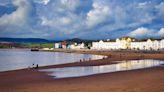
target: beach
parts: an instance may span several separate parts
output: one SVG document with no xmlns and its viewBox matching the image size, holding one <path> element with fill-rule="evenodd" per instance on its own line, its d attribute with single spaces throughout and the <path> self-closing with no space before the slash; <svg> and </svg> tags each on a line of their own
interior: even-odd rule
<svg viewBox="0 0 164 92">
<path fill-rule="evenodd" d="M 99 74 L 88 76 L 75 78 L 55 79 L 53 77 L 49 76 L 44 72 L 41 72 L 37 70 L 33 69 L 26 69 L 11 71 L 5 72 L 1 72 L 0 75 L 0 88 L 1 92 L 54 92 L 101 92 L 99 91 L 106 92 L 158 92 L 162 92 L 164 89 L 164 66 L 162 65 L 160 66 L 146 69 L 142 69 L 126 71 L 117 72 L 111 73 Z M 111 61 L 131 60 L 148 59 L 164 60 L 164 54 L 160 53 L 139 53 L 126 51 L 122 52 L 112 52 L 86 51 L 78 51 L 73 53 L 81 53 L 90 54 L 105 55 L 109 57 L 103 59 L 97 60 L 85 61 L 73 63 L 57 65 L 46 66 L 44 67 L 39 67 L 40 69 L 44 69 L 61 67 L 82 66 L 95 66 L 109 64 L 115 63 Z M 71 53 L 73 52 L 68 52 Z"/>
<path fill-rule="evenodd" d="M 164 92 L 164 0 L 0 0 L 0 92 Z"/>
</svg>

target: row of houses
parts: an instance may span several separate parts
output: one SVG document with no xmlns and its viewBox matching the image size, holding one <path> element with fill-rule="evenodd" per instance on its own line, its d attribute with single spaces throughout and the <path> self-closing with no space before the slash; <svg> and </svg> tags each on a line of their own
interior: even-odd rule
<svg viewBox="0 0 164 92">
<path fill-rule="evenodd" d="M 75 43 L 77 42 L 68 43 L 65 41 L 63 42 L 55 43 L 54 48 L 58 48 L 69 49 L 87 49 L 87 48 L 84 43 Z"/>
<path fill-rule="evenodd" d="M 92 42 L 90 43 L 92 44 L 87 44 L 87 45 L 84 43 L 68 43 L 64 41 L 64 42 L 59 43 L 55 43 L 54 47 L 56 48 L 71 49 L 86 49 L 90 48 L 88 49 L 99 50 L 121 50 L 125 49 L 136 50 L 164 50 L 164 39 L 152 39 L 138 40 L 134 38 L 128 37 L 121 37 L 123 38 L 118 38 L 115 40 L 103 40 Z"/>
<path fill-rule="evenodd" d="M 114 41 L 109 41 L 111 40 L 105 41 L 101 40 L 97 42 L 93 42 L 92 45 L 92 49 L 100 49 L 98 50 L 102 49 L 115 50 L 125 49 L 138 50 L 163 50 L 164 48 L 164 39 L 149 39 L 141 40 L 137 40 L 133 38 L 128 37 L 124 37 L 122 38 L 118 38 Z"/>
</svg>

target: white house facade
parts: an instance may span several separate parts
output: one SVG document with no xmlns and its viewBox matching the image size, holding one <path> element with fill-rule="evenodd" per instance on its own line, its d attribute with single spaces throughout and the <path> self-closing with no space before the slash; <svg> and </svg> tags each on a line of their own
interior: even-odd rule
<svg viewBox="0 0 164 92">
<path fill-rule="evenodd" d="M 105 41 L 100 40 L 99 42 L 92 42 L 92 48 L 90 49 L 96 49 L 101 50 L 101 49 L 116 50 L 124 49 L 139 50 L 159 50 L 164 49 L 164 39 L 158 40 L 154 40 L 148 39 L 145 41 L 137 41 L 133 38 L 128 37 L 124 38 L 120 38 L 122 39 L 117 38 L 114 42 L 108 41 L 107 42 Z"/>
<path fill-rule="evenodd" d="M 131 42 L 131 49 L 134 50 L 145 50 L 146 48 L 146 46 L 147 42 Z"/>
<path fill-rule="evenodd" d="M 90 49 L 100 49 L 98 50 L 107 49 L 118 49 L 118 44 L 115 42 L 104 42 L 101 40 L 98 42 L 93 42 L 92 44 L 92 48 Z"/>
<path fill-rule="evenodd" d="M 84 48 L 84 43 L 79 44 L 75 43 L 70 45 L 70 49 L 84 49 L 85 47 Z"/>
<path fill-rule="evenodd" d="M 57 48 L 55 49 L 60 48 L 61 44 L 62 43 L 56 43 L 54 44 L 54 48 Z"/>
<path fill-rule="evenodd" d="M 160 42 L 160 48 L 164 50 L 164 40 L 163 38 Z"/>
</svg>

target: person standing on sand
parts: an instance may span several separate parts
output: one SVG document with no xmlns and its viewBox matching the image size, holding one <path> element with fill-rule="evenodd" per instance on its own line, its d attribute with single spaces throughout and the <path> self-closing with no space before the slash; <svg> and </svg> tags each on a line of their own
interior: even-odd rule
<svg viewBox="0 0 164 92">
<path fill-rule="evenodd" d="M 38 63 L 36 66 L 36 69 L 40 68 L 39 67 Z"/>
<path fill-rule="evenodd" d="M 35 64 L 33 62 L 32 67 L 33 69 Z"/>
</svg>

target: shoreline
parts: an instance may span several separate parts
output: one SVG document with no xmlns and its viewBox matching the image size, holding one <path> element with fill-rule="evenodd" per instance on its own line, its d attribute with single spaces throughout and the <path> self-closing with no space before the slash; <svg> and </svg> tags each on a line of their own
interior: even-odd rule
<svg viewBox="0 0 164 92">
<path fill-rule="evenodd" d="M 55 52 L 70 53 L 79 54 L 83 54 L 100 55 L 108 57 L 106 58 L 94 60 L 88 60 L 80 62 L 81 61 L 77 62 L 74 62 L 62 64 L 51 65 L 43 66 L 39 66 L 39 69 L 58 68 L 66 67 L 83 66 L 97 66 L 104 65 L 113 64 L 117 63 L 115 61 L 133 60 L 138 60 L 149 59 L 160 60 L 164 60 L 164 54 L 162 53 L 145 53 L 141 52 L 137 53 L 133 51 L 105 51 L 97 50 L 99 51 L 89 50 L 79 50 L 63 49 L 57 49 L 53 50 L 40 50 L 38 51 L 47 52 Z M 22 69 L 13 70 L 5 71 L 1 71 L 0 73 L 7 72 L 12 72 L 22 70 L 26 70 L 29 68 L 26 68 Z"/>
<path fill-rule="evenodd" d="M 124 71 L 109 73 L 99 74 L 82 77 L 72 78 L 56 79 L 52 78 L 54 77 L 48 76 L 46 72 L 41 72 L 34 69 L 35 70 L 31 69 L 30 70 L 26 69 L 16 70 L 12 71 L 0 72 L 0 88 L 1 92 L 34 92 L 32 91 L 39 92 L 90 92 L 92 91 L 97 92 L 101 92 L 99 91 L 108 92 L 110 91 L 115 92 L 146 92 L 161 92 L 164 88 L 163 89 L 164 83 L 164 66 L 162 65 L 163 66 L 154 67 L 143 69 Z M 65 64 L 55 65 L 40 67 L 38 68 L 41 69 L 56 68 L 78 66 L 97 66 L 102 65 L 111 64 L 115 63 L 112 61 L 130 60 L 151 59 L 160 60 L 164 60 L 164 54 L 141 53 L 127 52 L 95 52 L 97 51 L 91 52 L 81 52 L 81 53 L 79 51 L 74 53 L 85 54 L 95 54 L 104 55 L 108 56 L 108 58 L 96 60 L 92 60 L 88 61 Z M 137 87 L 134 85 L 138 85 Z"/>
<path fill-rule="evenodd" d="M 98 51 L 82 50 L 72 50 L 61 49 L 57 50 L 40 50 L 38 51 L 49 52 L 55 52 L 70 53 L 79 54 L 83 54 L 100 55 L 108 57 L 106 58 L 94 60 L 88 60 L 80 62 L 81 61 L 77 62 L 74 62 L 62 64 L 51 65 L 43 66 L 39 66 L 39 69 L 57 68 L 67 67 L 82 66 L 97 66 L 104 65 L 113 64 L 117 63 L 115 61 L 133 60 L 138 60 L 149 59 L 160 60 L 164 60 L 164 54 L 162 53 L 157 53 L 159 54 L 153 53 L 154 54 L 150 53 L 141 53 L 143 52 L 137 53 L 132 51 L 128 52 L 130 51 L 122 51 L 124 52 L 118 51 Z M 13 70 L 5 71 L 1 71 L 0 73 L 7 72 L 17 71 L 22 70 L 26 70 L 29 68 L 26 68 L 22 69 Z"/>
</svg>

